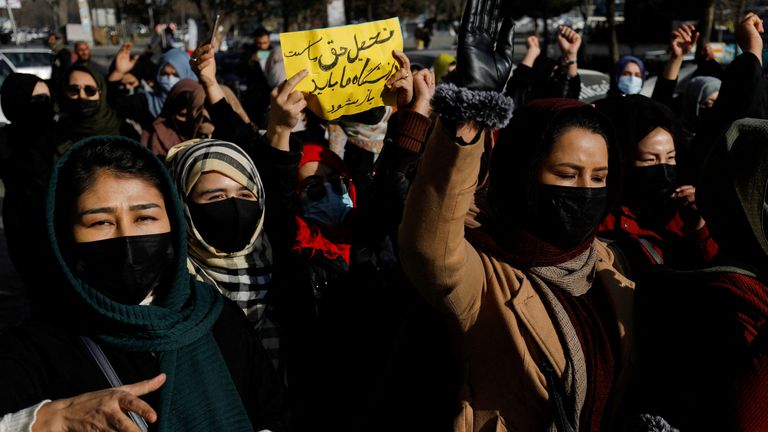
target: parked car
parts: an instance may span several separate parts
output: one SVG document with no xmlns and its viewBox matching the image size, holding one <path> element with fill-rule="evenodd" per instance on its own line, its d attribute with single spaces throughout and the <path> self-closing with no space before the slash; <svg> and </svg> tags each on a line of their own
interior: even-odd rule
<svg viewBox="0 0 768 432">
<path fill-rule="evenodd" d="M 49 49 L 41 48 L 2 48 L 0 51 L 0 87 L 7 76 L 14 72 L 33 74 L 45 80 L 51 79 L 51 58 L 52 54 Z M 5 124 L 9 123 L 7 119 L 0 108 L 0 123 Z"/>
</svg>

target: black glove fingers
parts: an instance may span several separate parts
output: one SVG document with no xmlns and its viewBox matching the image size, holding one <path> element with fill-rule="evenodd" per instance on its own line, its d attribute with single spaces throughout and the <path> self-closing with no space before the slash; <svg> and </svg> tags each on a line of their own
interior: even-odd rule
<svg viewBox="0 0 768 432">
<path fill-rule="evenodd" d="M 484 0 L 485 5 L 481 19 L 480 28 L 482 33 L 490 37 L 491 40 L 495 41 L 498 30 L 498 26 L 499 20 L 498 21 L 499 13 L 498 0 Z"/>
<path fill-rule="evenodd" d="M 502 22 L 496 44 L 496 51 L 498 55 L 503 56 L 511 63 L 514 51 L 514 20 L 510 17 L 505 17 Z"/>
<path fill-rule="evenodd" d="M 462 18 L 462 22 L 460 32 L 465 35 L 469 33 L 473 33 L 478 28 L 478 24 L 482 13 L 482 9 L 486 0 L 467 0 L 464 12 Z"/>
</svg>

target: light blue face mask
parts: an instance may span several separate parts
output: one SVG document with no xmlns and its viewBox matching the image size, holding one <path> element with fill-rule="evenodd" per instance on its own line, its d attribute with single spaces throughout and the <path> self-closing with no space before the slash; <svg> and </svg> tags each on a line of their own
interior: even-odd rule
<svg viewBox="0 0 768 432">
<path fill-rule="evenodd" d="M 643 83 L 642 79 L 638 77 L 632 76 L 621 76 L 618 81 L 618 89 L 623 93 L 629 95 L 637 94 L 641 91 Z"/>
<path fill-rule="evenodd" d="M 158 85 L 165 93 L 169 93 L 175 84 L 179 82 L 180 78 L 176 76 L 172 75 L 161 75 L 158 80 Z"/>
<path fill-rule="evenodd" d="M 311 219 L 324 226 L 333 227 L 341 225 L 349 212 L 354 206 L 351 197 L 347 191 L 342 196 L 337 193 L 329 182 L 324 182 L 325 195 L 319 200 L 312 200 L 307 197 L 305 192 L 301 194 L 301 200 L 304 218 Z"/>
</svg>

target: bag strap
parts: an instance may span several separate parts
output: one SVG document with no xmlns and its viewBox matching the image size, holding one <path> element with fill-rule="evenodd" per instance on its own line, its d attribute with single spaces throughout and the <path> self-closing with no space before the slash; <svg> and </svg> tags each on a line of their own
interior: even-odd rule
<svg viewBox="0 0 768 432">
<path fill-rule="evenodd" d="M 643 248 L 652 258 L 655 262 L 655 264 L 664 264 L 664 261 L 660 254 L 656 250 L 653 246 L 648 240 L 643 238 L 638 239 Z"/>
<path fill-rule="evenodd" d="M 550 362 L 545 358 L 542 364 L 542 369 L 545 375 L 549 394 L 552 407 L 555 426 L 558 432 L 576 432 L 568 419 L 565 407 L 566 402 L 554 369 Z"/>
<path fill-rule="evenodd" d="M 119 387 L 123 385 L 120 379 L 109 361 L 101 348 L 91 339 L 85 336 L 80 337 L 91 355 L 94 359 L 112 388 Z M 134 412 L 128 411 L 127 414 L 131 419 L 139 428 L 143 432 L 148 432 L 148 426 L 145 420 Z"/>
</svg>

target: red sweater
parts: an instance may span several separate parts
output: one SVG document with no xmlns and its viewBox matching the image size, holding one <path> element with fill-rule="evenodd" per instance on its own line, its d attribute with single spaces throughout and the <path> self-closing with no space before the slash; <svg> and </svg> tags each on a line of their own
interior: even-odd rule
<svg viewBox="0 0 768 432">
<path fill-rule="evenodd" d="M 732 380 L 732 384 L 725 387 L 733 389 L 733 393 L 726 396 L 731 430 L 756 431 L 768 431 L 768 287 L 752 277 L 729 273 L 721 276 L 711 283 L 712 288 L 720 291 L 728 301 L 723 302 L 722 312 L 728 323 L 727 330 L 744 358 L 738 359 Z"/>
<path fill-rule="evenodd" d="M 647 242 L 664 262 L 674 268 L 693 268 L 700 267 L 704 263 L 711 261 L 717 253 L 718 247 L 710 235 L 706 225 L 698 231 L 684 231 L 683 222 L 679 213 L 661 230 L 656 230 L 640 225 L 635 215 L 626 206 L 621 206 L 615 211 L 608 215 L 598 229 L 598 236 L 616 240 L 619 247 L 629 261 L 630 266 L 634 269 L 640 269 L 648 265 L 657 264 L 656 260 L 650 251 L 642 244 L 641 239 Z"/>
</svg>

